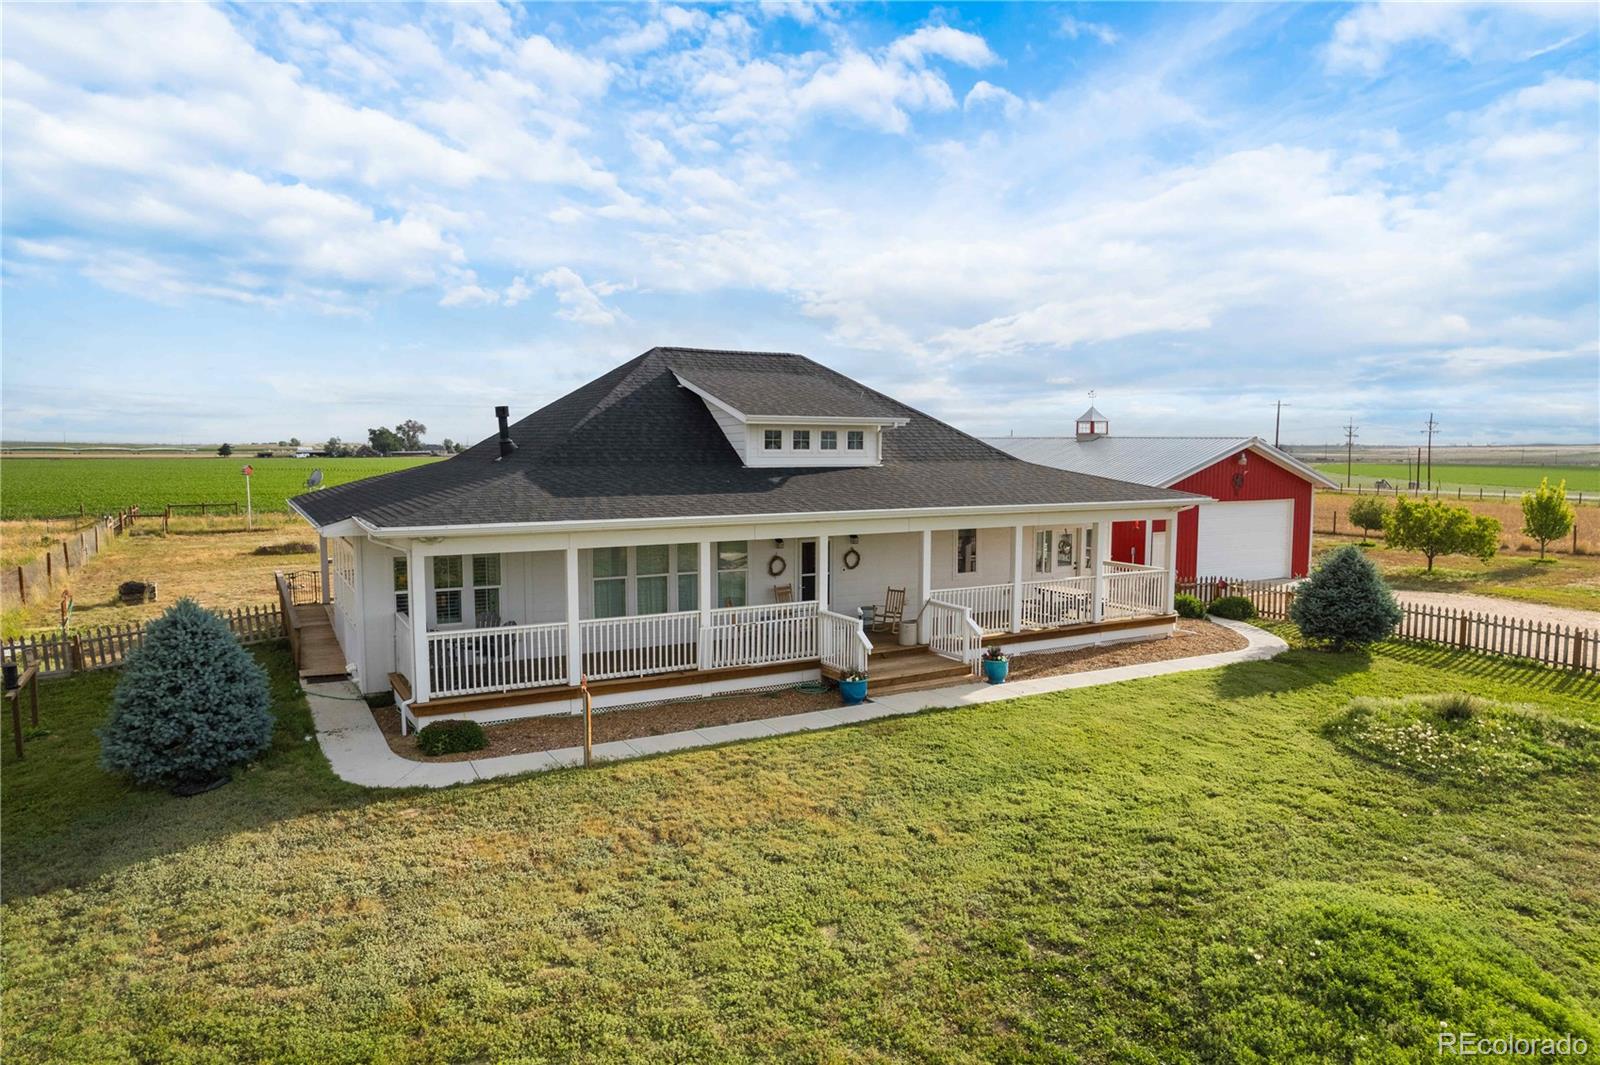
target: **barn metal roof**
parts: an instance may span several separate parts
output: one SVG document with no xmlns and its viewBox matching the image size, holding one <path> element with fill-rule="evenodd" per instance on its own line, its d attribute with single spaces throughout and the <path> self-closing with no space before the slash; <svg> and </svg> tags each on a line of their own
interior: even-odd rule
<svg viewBox="0 0 1600 1065">
<path fill-rule="evenodd" d="M 1332 488 L 1336 484 L 1320 472 L 1254 436 L 1101 436 L 1084 440 L 1071 436 L 1041 437 L 990 437 L 984 441 L 1025 461 L 1069 471 L 1166 488 L 1232 454 L 1247 448 L 1319 485 Z"/>
</svg>

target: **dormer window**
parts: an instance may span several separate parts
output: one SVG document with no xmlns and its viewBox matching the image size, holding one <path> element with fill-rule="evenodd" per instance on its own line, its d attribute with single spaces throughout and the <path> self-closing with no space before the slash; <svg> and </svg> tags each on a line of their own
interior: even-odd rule
<svg viewBox="0 0 1600 1065">
<path fill-rule="evenodd" d="M 864 449 L 865 433 L 861 430 L 851 430 L 847 432 L 847 449 L 853 451 L 860 451 Z"/>
<path fill-rule="evenodd" d="M 805 451 L 810 450 L 811 444 L 811 434 L 810 430 L 794 430 L 792 433 L 792 446 L 794 451 Z"/>
<path fill-rule="evenodd" d="M 837 436 L 837 432 L 833 430 L 822 430 L 819 435 L 820 437 L 819 444 L 820 450 L 828 451 L 837 450 L 838 445 Z"/>
<path fill-rule="evenodd" d="M 770 429 L 765 431 L 763 436 L 764 450 L 772 451 L 781 450 L 783 434 L 781 430 Z"/>
</svg>

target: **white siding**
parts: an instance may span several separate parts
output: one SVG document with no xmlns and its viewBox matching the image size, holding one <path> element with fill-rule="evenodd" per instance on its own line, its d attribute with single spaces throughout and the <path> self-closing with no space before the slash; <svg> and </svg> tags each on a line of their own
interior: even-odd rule
<svg viewBox="0 0 1600 1065">
<path fill-rule="evenodd" d="M 833 537 L 830 542 L 830 590 L 831 610 L 853 616 L 860 606 L 883 603 L 886 587 L 906 588 L 908 612 L 914 613 L 924 598 L 919 584 L 921 533 L 862 535 L 857 544 L 851 545 L 847 536 Z M 861 561 L 856 570 L 845 570 L 843 563 L 844 554 L 853 547 L 860 553 Z"/>
<path fill-rule="evenodd" d="M 769 423 L 751 423 L 748 429 L 748 452 L 745 465 L 753 467 L 774 466 L 809 466 L 824 467 L 877 465 L 880 460 L 881 430 L 874 426 L 812 425 Z M 781 431 L 784 445 L 781 450 L 769 451 L 764 448 L 764 432 L 769 429 Z M 796 429 L 810 431 L 812 444 L 808 450 L 797 451 L 793 449 L 793 433 Z M 836 432 L 838 436 L 838 449 L 825 451 L 820 448 L 821 434 L 824 430 Z M 864 448 L 859 451 L 849 451 L 847 445 L 850 430 L 864 433 Z M 717 408 L 713 405 L 707 406 L 715 415 Z"/>
<path fill-rule="evenodd" d="M 718 404 L 706 403 L 707 409 L 712 415 L 734 449 L 741 459 L 745 459 L 747 442 L 746 425 Z"/>
</svg>

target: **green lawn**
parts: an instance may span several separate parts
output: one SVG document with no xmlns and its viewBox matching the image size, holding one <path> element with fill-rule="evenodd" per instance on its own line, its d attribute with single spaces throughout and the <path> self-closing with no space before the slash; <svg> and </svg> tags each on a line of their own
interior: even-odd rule
<svg viewBox="0 0 1600 1065">
<path fill-rule="evenodd" d="M 283 715 L 278 746 L 265 763 L 222 790 L 187 801 L 125 790 L 93 769 L 92 736 L 113 680 L 97 674 L 46 687 L 50 732 L 4 770 L 3 1031 L 7 1061 L 460 1061 L 733 1060 L 1433 1061 L 1440 1026 L 1530 1036 L 1568 1030 L 1600 1045 L 1600 779 L 1591 769 L 1543 773 L 1502 783 L 1431 781 L 1365 758 L 1329 732 L 1353 697 L 1463 690 L 1574 720 L 1600 720 L 1600 686 L 1591 680 L 1469 655 L 1392 645 L 1367 656 L 1298 652 L 1254 664 L 437 792 L 362 792 L 333 780 L 317 753 L 282 652 L 269 653 Z"/>
<path fill-rule="evenodd" d="M 1565 479 L 1569 493 L 1585 492 L 1589 497 L 1600 492 L 1600 467 L 1586 466 L 1447 465 L 1435 462 L 1432 468 L 1433 480 L 1452 493 L 1458 487 L 1472 489 L 1493 489 L 1496 497 L 1502 488 L 1514 489 L 1513 496 L 1537 487 L 1541 479 L 1546 477 L 1554 484 Z M 1408 466 L 1404 463 L 1353 463 L 1350 467 L 1351 483 L 1366 486 L 1381 478 L 1403 487 L 1408 483 Z M 1318 463 L 1316 468 L 1343 483 L 1346 471 L 1345 463 Z"/>
</svg>

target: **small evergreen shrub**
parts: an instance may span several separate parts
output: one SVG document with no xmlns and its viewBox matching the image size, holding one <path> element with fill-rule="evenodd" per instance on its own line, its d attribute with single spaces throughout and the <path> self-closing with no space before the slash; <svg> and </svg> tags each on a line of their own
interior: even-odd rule
<svg viewBox="0 0 1600 1065">
<path fill-rule="evenodd" d="M 468 720 L 448 720 L 429 724 L 417 733 L 417 744 L 422 753 L 431 756 L 459 753 L 484 749 L 489 744 L 483 729 L 477 722 Z"/>
<path fill-rule="evenodd" d="M 1203 618 L 1206 612 L 1204 606 L 1198 598 L 1189 594 L 1179 593 L 1174 596 L 1174 609 L 1181 618 L 1196 619 Z"/>
<path fill-rule="evenodd" d="M 1330 643 L 1334 651 L 1341 651 L 1348 645 L 1362 645 L 1382 640 L 1391 635 L 1402 618 L 1402 612 L 1373 562 L 1354 546 L 1344 546 L 1330 554 L 1299 589 L 1290 607 L 1289 618 L 1308 640 Z"/>
<path fill-rule="evenodd" d="M 274 724 L 266 672 L 238 642 L 223 619 L 183 598 L 148 627 L 142 643 L 127 659 L 115 691 L 110 719 L 100 731 L 102 767 L 113 772 L 126 773 L 140 784 L 185 785 L 213 781 L 233 767 L 255 759 L 270 746 Z"/>
<path fill-rule="evenodd" d="M 1227 619 L 1238 621 L 1245 621 L 1254 617 L 1256 612 L 1252 602 L 1247 597 L 1236 595 L 1230 595 L 1221 597 L 1212 602 L 1209 608 L 1210 614 Z"/>
</svg>

